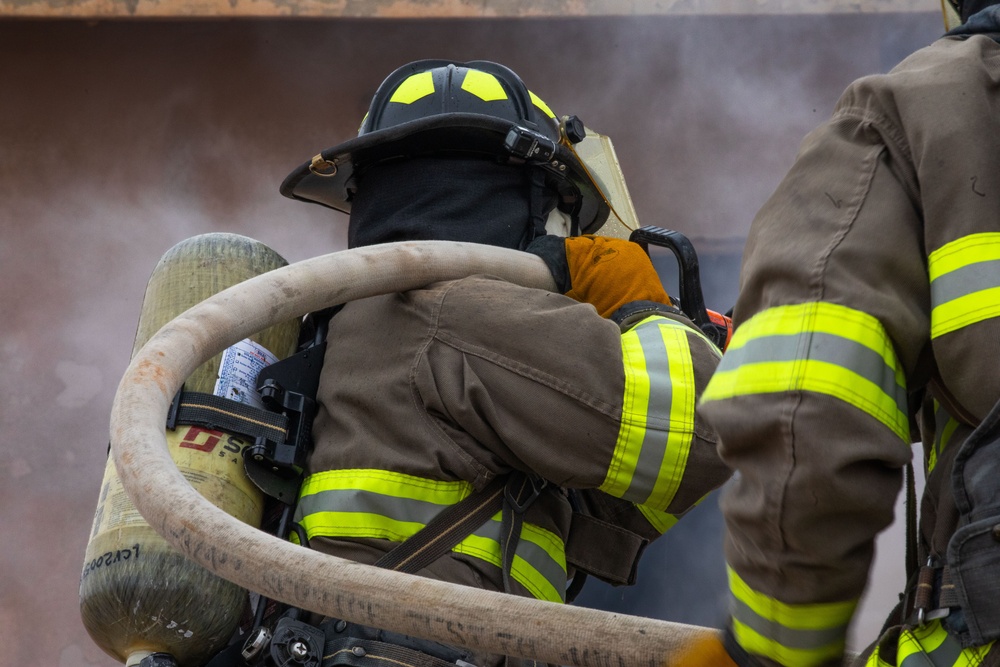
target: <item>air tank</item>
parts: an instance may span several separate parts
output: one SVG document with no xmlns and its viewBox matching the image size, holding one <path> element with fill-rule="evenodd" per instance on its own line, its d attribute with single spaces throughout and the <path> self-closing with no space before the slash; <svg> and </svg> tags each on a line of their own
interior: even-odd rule
<svg viewBox="0 0 1000 667">
<path fill-rule="evenodd" d="M 152 653 L 169 653 L 181 667 L 201 665 L 225 646 L 234 633 L 249 601 L 247 591 L 214 575 L 176 551 L 145 522 L 126 495 L 110 456 L 105 470 L 81 576 L 80 597 L 82 620 L 92 638 L 105 652 L 128 665 L 135 665 Z M 230 286 L 287 264 L 281 256 L 259 241 L 233 234 L 215 233 L 188 238 L 167 251 L 151 273 L 143 301 L 132 355 L 168 321 L 206 298 Z M 187 481 L 212 503 L 249 525 L 260 526 L 264 497 L 244 473 L 243 452 L 250 442 L 238 436 L 194 426 L 179 426 L 166 434 L 170 454 Z M 258 400 L 253 390 L 260 367 L 294 353 L 299 329 L 299 321 L 289 321 L 252 336 L 198 367 L 185 384 L 185 390 L 215 394 L 243 402 Z"/>
</svg>

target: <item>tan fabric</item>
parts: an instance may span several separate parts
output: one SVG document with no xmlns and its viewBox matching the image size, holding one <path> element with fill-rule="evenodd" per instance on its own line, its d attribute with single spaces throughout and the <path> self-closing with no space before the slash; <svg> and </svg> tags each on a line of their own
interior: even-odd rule
<svg viewBox="0 0 1000 667">
<path fill-rule="evenodd" d="M 735 311 L 736 328 L 758 312 L 781 305 L 820 301 L 847 306 L 878 317 L 893 341 L 911 393 L 922 390 L 931 374 L 931 356 L 920 353 L 930 342 L 930 299 L 927 254 L 951 241 L 976 232 L 1000 230 L 1000 45 L 979 35 L 964 41 L 948 37 L 911 56 L 889 74 L 859 79 L 846 90 L 830 121 L 808 135 L 790 172 L 754 220 L 744 258 L 741 292 Z M 792 605 L 858 599 L 865 586 L 876 534 L 893 520 L 893 508 L 910 450 L 887 429 L 845 402 L 817 392 L 749 395 L 703 405 L 701 411 L 719 431 L 724 459 L 740 472 L 722 504 L 728 527 L 726 553 L 728 562 L 753 589 Z M 991 319 L 936 339 L 932 350 L 946 385 L 969 410 L 981 418 L 1000 396 L 1000 379 L 994 359 L 1000 338 L 1000 319 Z M 947 488 L 951 456 L 944 456 L 929 479 L 922 528 L 925 540 L 935 533 L 932 549 L 941 555 L 954 526 L 954 508 Z"/>
<path fill-rule="evenodd" d="M 536 472 L 557 486 L 585 489 L 598 500 L 618 434 L 624 384 L 620 331 L 616 324 L 598 316 L 593 307 L 556 294 L 523 288 L 482 275 L 425 289 L 349 303 L 331 322 L 328 348 L 319 393 L 320 410 L 314 425 L 316 445 L 308 463 L 308 473 L 336 469 L 381 468 L 439 480 L 468 480 L 479 489 L 495 476 L 516 469 Z M 716 455 L 714 433 L 699 426 L 681 487 L 670 512 L 682 512 L 730 475 Z M 500 569 L 473 558 L 449 554 L 422 573 L 437 578 L 501 591 Z M 554 486 L 546 490 L 524 519 L 554 532 L 567 541 L 571 512 L 565 492 Z M 632 504 L 588 502 L 604 518 L 652 540 L 657 533 Z M 371 562 L 394 544 L 382 540 L 322 541 L 316 547 L 360 561 Z M 699 393 L 716 366 L 716 356 L 694 331 L 689 337 Z"/>
</svg>

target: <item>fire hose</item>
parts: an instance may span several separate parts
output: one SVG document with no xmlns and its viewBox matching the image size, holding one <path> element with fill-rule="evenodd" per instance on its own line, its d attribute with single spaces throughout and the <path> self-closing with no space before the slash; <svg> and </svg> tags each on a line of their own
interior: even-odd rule
<svg viewBox="0 0 1000 667">
<path fill-rule="evenodd" d="M 583 667 L 670 665 L 688 644 L 715 632 L 705 628 L 552 603 L 456 585 L 364 565 L 300 547 L 246 525 L 208 502 L 184 479 L 168 454 L 163 427 L 171 400 L 194 369 L 225 348 L 273 324 L 333 305 L 386 293 L 405 291 L 474 274 L 489 274 L 528 287 L 553 291 L 555 286 L 544 261 L 530 254 L 477 244 L 431 241 L 388 244 L 333 253 L 271 271 L 218 293 L 169 322 L 135 355 L 117 389 L 111 417 L 111 452 L 126 493 L 148 523 L 176 549 L 214 574 L 272 599 L 329 616 L 446 643 L 550 663 Z"/>
</svg>

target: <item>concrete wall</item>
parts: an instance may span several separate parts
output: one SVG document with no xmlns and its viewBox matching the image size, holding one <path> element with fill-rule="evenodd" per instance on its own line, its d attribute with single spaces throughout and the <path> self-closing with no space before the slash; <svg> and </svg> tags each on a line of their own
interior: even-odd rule
<svg viewBox="0 0 1000 667">
<path fill-rule="evenodd" d="M 233 231 L 261 239 L 293 261 L 344 247 L 345 220 L 334 213 L 279 197 L 276 187 L 292 167 L 353 134 L 379 81 L 397 65 L 421 57 L 486 58 L 510 64 L 559 114 L 576 113 L 591 127 L 613 136 L 641 221 L 681 230 L 701 247 L 709 304 L 725 310 L 735 297 L 740 249 L 753 214 L 781 178 L 804 134 L 827 115 L 843 87 L 856 76 L 884 70 L 940 33 L 939 16 L 929 13 L 769 17 L 651 16 L 559 19 L 120 22 L 0 21 L 0 387 L 0 643 L 0 665 L 62 667 L 114 664 L 92 644 L 79 622 L 76 588 L 105 460 L 108 416 L 116 384 L 127 364 L 146 278 L 163 251 L 187 236 L 208 231 Z M 588 588 L 587 603 L 709 626 L 721 621 L 723 593 L 718 515 L 712 498 L 651 550 L 639 590 Z M 894 571 L 881 601 L 887 607 L 902 576 Z M 881 620 L 870 620 L 860 634 L 869 639 Z"/>
</svg>

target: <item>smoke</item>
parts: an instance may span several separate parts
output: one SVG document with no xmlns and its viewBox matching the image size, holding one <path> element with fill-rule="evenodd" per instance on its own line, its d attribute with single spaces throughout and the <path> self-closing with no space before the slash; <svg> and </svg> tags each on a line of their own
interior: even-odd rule
<svg viewBox="0 0 1000 667">
<path fill-rule="evenodd" d="M 589 126 L 613 137 L 641 222 L 677 229 L 696 241 L 708 306 L 725 311 L 735 299 L 740 250 L 753 215 L 790 165 L 801 137 L 828 114 L 844 85 L 857 76 L 877 71 L 938 35 L 938 17 L 931 14 L 773 17 L 632 17 L 581 19 L 415 21 L 0 23 L 0 79 L 5 83 L 0 119 L 0 371 L 6 393 L 0 406 L 0 532 L 5 536 L 0 584 L 0 628 L 6 665 L 113 665 L 88 639 L 77 612 L 78 578 L 105 462 L 109 411 L 116 385 L 128 362 L 145 283 L 158 258 L 177 241 L 201 232 L 226 231 L 258 238 L 292 262 L 345 247 L 345 218 L 331 211 L 284 199 L 276 189 L 290 169 L 354 134 L 377 83 L 397 66 L 418 58 L 492 59 L 509 65 L 560 114 L 577 113 Z M 648 551 L 636 589 L 611 589 L 588 582 L 587 603 L 677 621 L 715 625 L 725 612 L 720 522 L 713 495 Z M 664 257 L 663 274 L 675 271 Z"/>
</svg>

